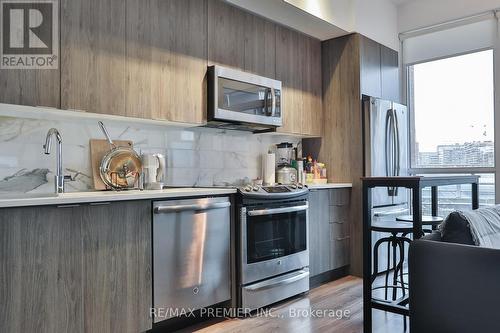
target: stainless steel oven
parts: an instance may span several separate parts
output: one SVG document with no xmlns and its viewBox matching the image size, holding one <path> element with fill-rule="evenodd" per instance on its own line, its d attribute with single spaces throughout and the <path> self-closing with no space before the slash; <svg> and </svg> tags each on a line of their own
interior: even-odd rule
<svg viewBox="0 0 500 333">
<path fill-rule="evenodd" d="M 308 213 L 307 189 L 293 189 L 287 186 L 262 187 L 262 192 L 242 193 L 243 199 L 239 209 L 239 279 L 241 303 L 242 308 L 255 309 L 275 302 L 308 290 L 309 286 Z M 287 188 L 290 192 L 280 192 Z"/>
<path fill-rule="evenodd" d="M 217 127 L 232 126 L 242 125 L 242 129 L 247 129 L 255 131 L 272 129 L 282 125 L 281 88 L 281 82 L 276 80 L 232 69 L 219 66 L 211 66 L 208 70 L 208 123 Z"/>
</svg>

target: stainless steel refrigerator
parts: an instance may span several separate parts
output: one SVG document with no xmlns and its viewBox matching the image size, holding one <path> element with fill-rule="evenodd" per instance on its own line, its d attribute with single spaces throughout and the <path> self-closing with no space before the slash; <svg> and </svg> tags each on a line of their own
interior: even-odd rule
<svg viewBox="0 0 500 333">
<path fill-rule="evenodd" d="M 408 147 L 409 143 L 408 128 L 408 114 L 406 106 L 390 101 L 367 96 L 363 96 L 362 104 L 363 108 L 364 162 L 364 172 L 365 176 L 404 176 L 408 175 Z M 372 193 L 372 200 L 374 208 L 396 208 L 397 206 L 406 205 L 408 201 L 407 192 L 401 189 L 395 188 L 375 188 Z"/>
<path fill-rule="evenodd" d="M 364 151 L 364 176 L 404 176 L 408 175 L 409 158 L 408 151 L 409 144 L 408 113 L 406 106 L 390 101 L 363 95 L 362 103 Z M 396 216 L 408 214 L 409 192 L 403 188 L 374 188 L 372 192 L 373 216 L 372 221 L 395 221 Z M 382 245 L 379 249 L 379 271 L 387 268 L 387 248 Z M 372 231 L 372 246 L 379 239 L 389 235 Z"/>
</svg>

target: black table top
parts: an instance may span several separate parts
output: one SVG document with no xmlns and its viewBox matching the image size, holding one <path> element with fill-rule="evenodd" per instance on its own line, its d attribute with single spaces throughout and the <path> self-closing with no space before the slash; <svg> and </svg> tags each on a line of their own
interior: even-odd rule
<svg viewBox="0 0 500 333">
<path fill-rule="evenodd" d="M 408 176 L 400 177 L 363 177 L 362 180 L 364 186 L 371 187 L 405 187 L 409 188 L 420 187 L 426 187 L 461 184 L 479 184 L 479 175 L 455 175 L 448 175 L 446 176 Z"/>
</svg>

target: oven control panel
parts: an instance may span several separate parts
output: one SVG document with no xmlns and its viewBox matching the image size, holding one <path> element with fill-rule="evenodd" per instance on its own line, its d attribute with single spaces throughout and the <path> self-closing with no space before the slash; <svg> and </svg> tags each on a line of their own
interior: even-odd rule
<svg viewBox="0 0 500 333">
<path fill-rule="evenodd" d="M 267 186 L 251 185 L 247 185 L 238 189 L 240 194 L 244 196 L 274 197 L 294 196 L 298 194 L 302 194 L 308 191 L 307 185 L 296 183 L 298 184 L 282 185 Z"/>
</svg>

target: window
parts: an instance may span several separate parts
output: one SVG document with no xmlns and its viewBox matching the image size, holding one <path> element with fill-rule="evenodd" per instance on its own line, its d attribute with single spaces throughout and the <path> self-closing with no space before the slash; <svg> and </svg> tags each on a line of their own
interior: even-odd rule
<svg viewBox="0 0 500 333">
<path fill-rule="evenodd" d="M 494 204 L 494 82 L 494 73 L 493 50 L 486 50 L 408 66 L 408 100 L 411 118 L 410 122 L 411 136 L 410 140 L 411 160 L 411 171 L 415 174 L 459 174 L 477 174 L 482 175 L 480 190 L 480 205 Z M 446 204 L 444 209 L 460 209 L 469 189 L 464 186 L 460 187 L 441 188 L 439 196 Z"/>
</svg>

